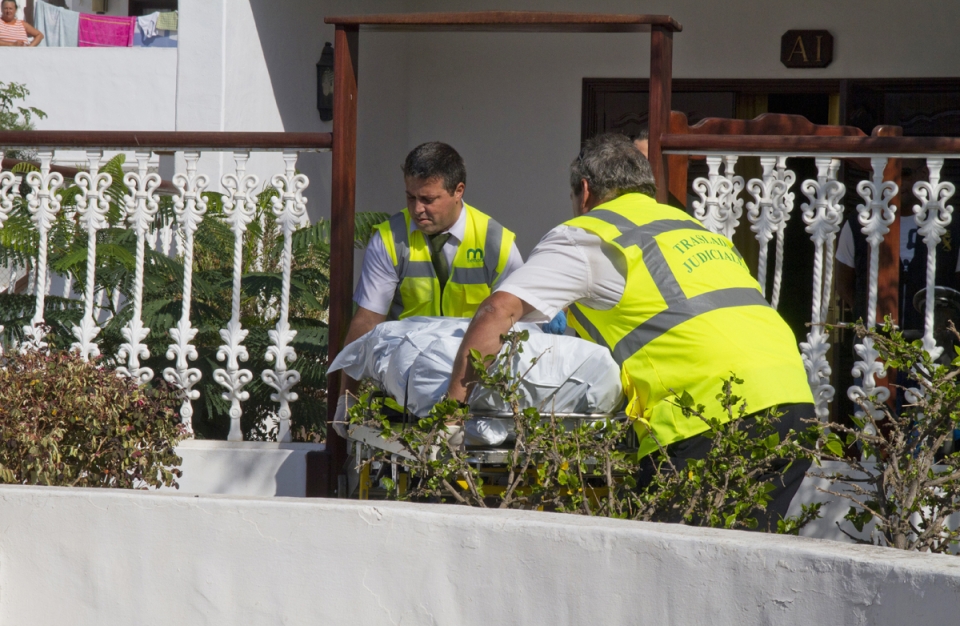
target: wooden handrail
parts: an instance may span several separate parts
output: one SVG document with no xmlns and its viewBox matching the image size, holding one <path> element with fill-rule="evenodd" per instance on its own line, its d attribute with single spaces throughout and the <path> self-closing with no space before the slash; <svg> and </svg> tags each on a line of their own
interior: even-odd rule
<svg viewBox="0 0 960 626">
<path fill-rule="evenodd" d="M 960 158 L 960 137 L 882 137 L 765 135 L 692 135 L 666 134 L 661 137 L 663 152 L 671 154 L 700 155 L 709 153 L 746 155 L 783 154 L 791 156 L 821 156 L 844 157 L 868 156 L 913 157 L 932 155 Z"/>
<path fill-rule="evenodd" d="M 332 145 L 332 133 L 280 132 L 206 132 L 122 131 L 0 131 L 0 148 L 44 148 L 72 149 L 98 148 L 124 150 L 138 150 L 149 149 L 161 151 L 178 150 L 239 150 L 278 151 L 288 149 L 307 151 L 329 150 Z"/>
<path fill-rule="evenodd" d="M 521 11 L 482 11 L 477 12 L 381 14 L 325 17 L 325 23 L 345 27 L 372 27 L 382 30 L 414 30 L 418 29 L 441 30 L 482 30 L 560 32 L 644 32 L 655 26 L 674 32 L 681 32 L 682 26 L 673 18 L 666 15 L 644 15 Z"/>
</svg>

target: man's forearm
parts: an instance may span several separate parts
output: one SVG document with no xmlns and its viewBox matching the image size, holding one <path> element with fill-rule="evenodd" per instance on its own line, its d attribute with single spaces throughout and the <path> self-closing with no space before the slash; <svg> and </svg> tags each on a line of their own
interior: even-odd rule
<svg viewBox="0 0 960 626">
<path fill-rule="evenodd" d="M 448 397 L 461 401 L 466 401 L 470 390 L 477 380 L 477 376 L 470 364 L 470 350 L 476 350 L 483 356 L 499 353 L 502 346 L 501 336 L 507 333 L 510 329 L 524 314 L 524 303 L 510 293 L 498 292 L 490 297 L 480 306 L 463 339 L 454 363 L 448 393 Z"/>
</svg>

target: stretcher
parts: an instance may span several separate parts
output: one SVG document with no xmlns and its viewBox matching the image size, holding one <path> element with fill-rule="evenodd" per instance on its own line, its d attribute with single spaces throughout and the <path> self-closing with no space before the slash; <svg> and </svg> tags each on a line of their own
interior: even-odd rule
<svg viewBox="0 0 960 626">
<path fill-rule="evenodd" d="M 382 324 L 342 350 L 331 366 L 331 371 L 342 370 L 355 380 L 368 380 L 404 409 L 395 418 L 400 429 L 404 421 L 426 416 L 446 391 L 453 361 L 469 322 L 465 319 L 415 317 Z M 521 408 L 533 406 L 562 420 L 565 428 L 572 429 L 583 423 L 626 418 L 620 411 L 623 399 L 619 368 L 607 349 L 575 337 L 546 334 L 535 324 L 519 324 L 517 330 L 529 331 L 529 338 L 510 366 L 515 375 L 521 376 Z M 471 396 L 471 414 L 464 424 L 466 449 L 480 468 L 494 472 L 505 463 L 513 447 L 511 411 L 496 394 L 479 387 Z M 377 486 L 377 477 L 389 477 L 402 489 L 404 481 L 403 461 L 410 456 L 401 443 L 384 439 L 377 428 L 353 424 L 348 427 L 348 439 L 353 457 L 352 472 L 348 472 L 349 490 L 366 499 Z M 389 468 L 370 459 L 390 454 Z"/>
</svg>

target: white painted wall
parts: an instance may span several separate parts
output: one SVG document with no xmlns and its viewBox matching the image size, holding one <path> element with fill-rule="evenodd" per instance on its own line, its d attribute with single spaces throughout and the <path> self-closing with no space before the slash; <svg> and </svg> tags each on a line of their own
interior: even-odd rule
<svg viewBox="0 0 960 626">
<path fill-rule="evenodd" d="M 365 504 L 344 501 L 209 497 L 106 490 L 2 486 L 0 490 L 0 621 L 5 624 L 331 624 L 648 624 L 662 625 L 845 624 L 886 625 L 952 623 L 956 615 L 960 562 L 952 557 L 914 554 L 798 538 L 518 511 L 482 511 L 449 505 Z"/>
<path fill-rule="evenodd" d="M 25 83 L 30 92 L 26 104 L 43 110 L 49 117 L 35 124 L 39 130 L 146 130 L 175 131 L 177 64 L 177 49 L 122 48 L 4 48 L 0 49 L 0 81 Z"/>
</svg>

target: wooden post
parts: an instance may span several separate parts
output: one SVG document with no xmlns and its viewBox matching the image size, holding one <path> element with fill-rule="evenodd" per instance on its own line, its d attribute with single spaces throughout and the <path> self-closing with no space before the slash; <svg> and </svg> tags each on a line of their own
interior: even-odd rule
<svg viewBox="0 0 960 626">
<path fill-rule="evenodd" d="M 686 209 L 687 201 L 689 159 L 688 155 L 669 155 L 664 158 L 668 164 L 667 172 L 668 188 L 669 193 L 679 204 L 678 208 Z M 688 122 L 685 114 L 677 111 L 670 111 L 668 133 L 673 134 L 688 134 Z"/>
<path fill-rule="evenodd" d="M 338 26 L 335 32 L 331 209 L 330 299 L 328 345 L 330 363 L 336 357 L 345 338 L 352 312 L 355 195 L 356 187 L 356 162 L 359 26 Z M 319 489 L 318 495 L 334 496 L 337 489 L 337 481 L 347 457 L 346 441 L 329 426 L 327 430 L 326 450 L 329 466 L 324 474 L 327 478 L 326 493 Z M 340 375 L 331 375 L 327 380 L 328 422 L 333 422 L 340 383 Z"/>
<path fill-rule="evenodd" d="M 669 194 L 666 162 L 661 152 L 661 135 L 667 133 L 671 106 L 672 74 L 672 46 L 673 32 L 659 26 L 652 26 L 651 31 L 649 100 L 649 134 L 648 153 L 657 187 L 657 202 L 667 203 Z"/>
</svg>

